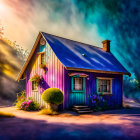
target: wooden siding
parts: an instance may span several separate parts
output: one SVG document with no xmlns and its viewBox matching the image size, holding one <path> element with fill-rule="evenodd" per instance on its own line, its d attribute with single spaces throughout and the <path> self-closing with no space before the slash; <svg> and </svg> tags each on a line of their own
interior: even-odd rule
<svg viewBox="0 0 140 140">
<path fill-rule="evenodd" d="M 106 100 L 107 100 L 108 105 L 113 107 L 113 108 L 117 107 L 121 107 L 122 105 L 122 75 L 110 74 L 99 74 L 90 72 L 86 72 L 84 73 L 88 75 L 89 76 L 85 78 L 85 105 L 93 106 L 92 105 L 91 103 L 90 105 L 89 96 L 91 94 L 96 94 L 96 78 L 99 77 L 106 77 L 113 78 L 112 81 L 112 95 L 103 95 L 102 97 Z M 74 95 L 69 93 L 71 93 L 71 80 L 69 76 L 68 77 L 68 73 L 76 72 L 74 71 L 66 71 L 66 75 L 65 73 L 67 83 L 66 85 L 65 96 L 68 96 L 64 98 L 68 99 L 67 100 L 67 108 L 72 107 L 70 106 L 74 103 L 72 102 L 76 102 L 75 100 L 77 99 L 77 105 L 80 100 L 83 100 L 83 96 L 82 95 L 81 97 L 79 92 L 76 96 L 72 97 Z M 78 96 L 78 98 L 75 97 Z M 80 74 L 80 71 L 79 72 Z"/>
<path fill-rule="evenodd" d="M 58 59 L 52 50 L 50 46 L 49 46 L 47 42 L 44 48 L 44 46 L 40 48 L 39 43 L 32 58 L 27 68 L 26 73 L 26 87 L 27 97 L 33 97 L 34 100 L 43 105 L 45 103 L 42 100 L 41 96 L 44 90 L 51 87 L 55 87 L 58 88 L 64 92 L 64 67 Z M 42 75 L 43 79 L 43 83 L 40 88 L 39 86 L 37 91 L 32 91 L 32 82 L 29 81 L 30 78 L 36 74 Z M 47 72 L 45 75 L 45 72 L 39 67 L 40 63 L 40 56 L 39 52 L 45 51 L 45 60 L 47 64 Z"/>
<path fill-rule="evenodd" d="M 74 105 L 84 105 L 85 103 L 85 92 L 70 92 L 69 97 L 69 106 L 72 107 Z"/>
<path fill-rule="evenodd" d="M 91 94 L 95 94 L 96 92 L 96 78 L 99 77 L 108 77 L 113 78 L 112 83 L 112 95 L 103 95 L 103 98 L 106 99 L 109 105 L 114 107 L 117 106 L 121 107 L 122 105 L 122 75 L 120 74 L 115 74 L 99 73 L 83 71 L 67 70 L 65 68 L 56 56 L 54 52 L 52 50 L 48 43 L 40 49 L 39 44 L 39 42 L 37 46 L 37 47 L 30 62 L 29 62 L 28 66 L 26 70 L 26 89 L 27 97 L 33 97 L 35 101 L 43 105 L 44 103 L 41 98 L 41 96 L 44 90 L 51 87 L 55 87 L 58 88 L 63 91 L 64 95 L 64 100 L 63 109 L 67 109 L 69 108 L 75 103 L 79 104 L 81 101 L 86 103 L 84 104 L 87 105 L 92 106 L 89 101 L 89 95 Z M 71 78 L 68 73 L 76 73 L 76 72 L 80 73 L 84 73 L 89 76 L 85 78 L 85 93 L 77 92 L 76 94 L 71 92 Z M 32 91 L 32 84 L 33 83 L 28 80 L 35 74 L 37 74 L 42 75 L 44 83 L 40 88 L 39 86 L 37 91 Z M 44 51 L 45 53 L 45 57 L 47 65 L 47 73 L 45 74 L 43 70 L 39 67 L 41 58 L 40 57 L 40 53 Z"/>
<path fill-rule="evenodd" d="M 77 76 L 73 76 L 72 78 L 71 76 L 71 90 L 69 94 L 69 98 L 70 96 L 69 101 L 69 106 L 78 105 L 84 105 L 85 103 L 85 79 L 83 76 L 83 81 L 82 85 L 83 83 L 82 87 L 83 85 L 83 90 L 79 91 L 77 91 L 73 90 L 73 78 Z"/>
</svg>

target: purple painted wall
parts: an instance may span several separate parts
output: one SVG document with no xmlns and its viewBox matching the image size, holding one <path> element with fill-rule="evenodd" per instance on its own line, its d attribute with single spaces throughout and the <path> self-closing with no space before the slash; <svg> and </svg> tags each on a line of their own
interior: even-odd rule
<svg viewBox="0 0 140 140">
<path fill-rule="evenodd" d="M 123 79 L 122 81 L 123 76 L 121 75 L 106 74 L 102 74 L 89 72 L 85 72 L 85 74 L 90 75 L 86 78 L 85 79 L 85 104 L 91 106 L 90 102 L 89 101 L 89 94 L 95 94 L 96 92 L 96 78 L 99 77 L 104 77 L 113 78 L 112 83 L 112 95 L 103 95 L 102 97 L 107 100 L 108 104 L 114 108 L 117 107 L 121 107 L 122 105 L 122 83 Z M 70 108 L 72 106 L 71 102 L 69 98 L 70 98 L 71 90 L 71 79 L 68 74 L 70 72 L 70 73 L 72 72 L 76 72 L 78 71 L 66 71 L 65 76 L 66 79 L 65 79 L 67 83 L 66 86 L 65 92 L 66 104 L 66 108 Z M 82 71 L 81 73 L 83 73 Z M 79 100 L 78 98 L 77 100 Z M 79 72 L 80 74 L 80 71 Z"/>
</svg>

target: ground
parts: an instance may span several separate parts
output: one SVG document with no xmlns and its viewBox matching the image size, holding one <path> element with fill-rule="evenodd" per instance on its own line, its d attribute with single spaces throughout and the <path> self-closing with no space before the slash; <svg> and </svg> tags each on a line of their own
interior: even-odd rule
<svg viewBox="0 0 140 140">
<path fill-rule="evenodd" d="M 49 140 L 50 139 L 57 139 L 55 140 L 61 139 L 61 140 L 65 139 L 70 140 L 68 139 L 78 140 L 85 139 L 83 140 L 92 139 L 104 139 L 108 140 L 113 139 L 113 140 L 118 139 L 128 140 L 133 139 L 140 139 L 140 108 L 126 109 L 115 110 L 95 113 L 82 115 L 79 115 L 75 113 L 69 111 L 65 112 L 63 112 L 59 115 L 54 116 L 42 115 L 38 115 L 38 112 L 30 112 L 18 110 L 14 107 L 9 107 L 1 106 L 0 111 L 8 112 L 12 112 L 17 117 L 11 118 L 0 118 L 0 140 L 13 140 L 18 139 L 22 140 L 33 139 L 38 140 L 45 139 Z"/>
</svg>

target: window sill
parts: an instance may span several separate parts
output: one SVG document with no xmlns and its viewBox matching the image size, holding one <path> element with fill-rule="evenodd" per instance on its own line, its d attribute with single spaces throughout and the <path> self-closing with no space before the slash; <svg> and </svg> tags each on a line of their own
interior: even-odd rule
<svg viewBox="0 0 140 140">
<path fill-rule="evenodd" d="M 81 91 L 82 90 L 77 91 L 79 90 L 73 90 L 71 91 L 72 93 L 77 92 L 85 92 L 83 90 Z"/>
<path fill-rule="evenodd" d="M 38 92 L 37 88 L 36 90 L 32 90 L 32 92 Z"/>
<path fill-rule="evenodd" d="M 105 95 L 112 95 L 112 93 L 99 93 L 100 96 Z"/>
</svg>

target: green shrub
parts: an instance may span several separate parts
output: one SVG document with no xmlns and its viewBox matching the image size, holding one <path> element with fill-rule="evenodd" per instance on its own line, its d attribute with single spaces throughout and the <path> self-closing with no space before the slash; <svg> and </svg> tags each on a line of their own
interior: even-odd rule
<svg viewBox="0 0 140 140">
<path fill-rule="evenodd" d="M 24 89 L 24 91 L 17 93 L 17 98 L 14 104 L 15 104 L 17 108 L 20 108 L 21 107 L 21 103 L 27 100 L 26 97 L 26 91 Z"/>
<path fill-rule="evenodd" d="M 8 113 L 0 111 L 0 117 L 15 117 L 15 115 L 11 113 Z"/>
<path fill-rule="evenodd" d="M 39 113 L 39 115 L 58 115 L 58 112 L 54 111 L 49 108 L 45 109 L 42 109 Z"/>
<path fill-rule="evenodd" d="M 42 95 L 42 98 L 45 102 L 58 105 L 63 103 L 64 98 L 63 93 L 60 89 L 56 88 L 49 88 L 45 90 Z"/>
</svg>

